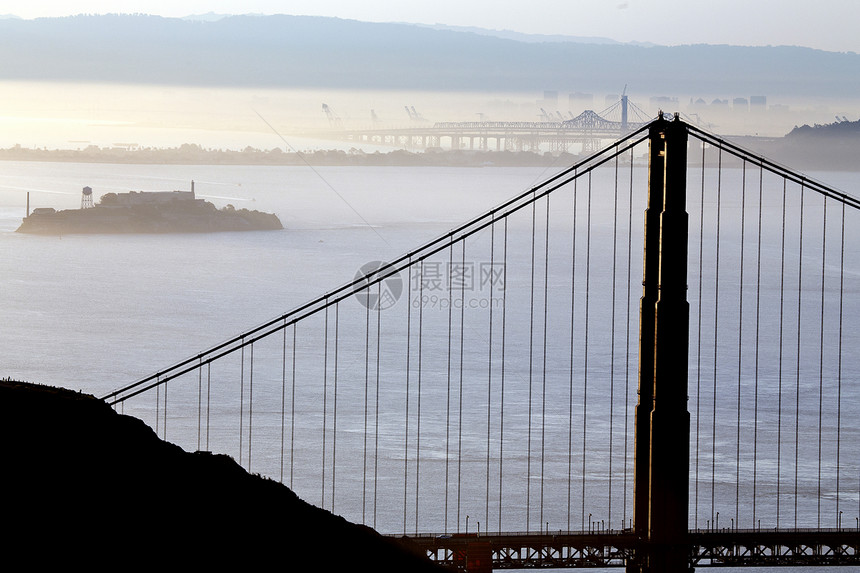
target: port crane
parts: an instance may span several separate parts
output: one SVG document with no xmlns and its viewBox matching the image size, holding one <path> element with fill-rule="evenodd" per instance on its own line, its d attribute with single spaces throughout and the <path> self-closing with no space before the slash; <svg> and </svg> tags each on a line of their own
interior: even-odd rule
<svg viewBox="0 0 860 573">
<path fill-rule="evenodd" d="M 325 103 L 323 103 L 322 108 L 327 117 L 330 127 L 341 128 L 343 127 L 341 118 Z"/>
<path fill-rule="evenodd" d="M 425 118 L 419 113 L 415 110 L 414 106 L 404 106 L 405 109 L 409 117 L 412 121 L 425 121 Z"/>
</svg>

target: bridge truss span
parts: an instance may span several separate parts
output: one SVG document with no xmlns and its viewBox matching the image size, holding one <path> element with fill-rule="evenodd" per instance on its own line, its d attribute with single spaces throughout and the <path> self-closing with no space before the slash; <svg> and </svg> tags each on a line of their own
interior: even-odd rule
<svg viewBox="0 0 860 573">
<path fill-rule="evenodd" d="M 603 115 L 591 110 L 587 110 L 569 120 L 547 121 L 469 121 L 437 122 L 429 126 L 402 128 L 338 129 L 316 135 L 359 143 L 370 143 L 399 146 L 411 149 L 422 149 L 445 146 L 455 150 L 561 152 L 591 154 L 599 150 L 605 142 L 619 139 L 646 126 L 648 121 L 615 120 L 605 116 L 609 110 L 604 110 Z"/>
<path fill-rule="evenodd" d="M 474 563 L 489 559 L 494 569 L 589 568 L 603 568 L 622 567 L 634 560 L 637 552 L 643 549 L 642 541 L 630 530 L 616 531 L 513 533 L 410 536 L 409 542 L 427 554 L 433 562 L 454 570 L 479 569 Z M 860 537 L 857 530 L 819 529 L 805 530 L 727 530 L 722 531 L 704 530 L 690 530 L 689 564 L 694 567 L 793 567 L 838 566 L 847 567 L 860 565 Z"/>
</svg>

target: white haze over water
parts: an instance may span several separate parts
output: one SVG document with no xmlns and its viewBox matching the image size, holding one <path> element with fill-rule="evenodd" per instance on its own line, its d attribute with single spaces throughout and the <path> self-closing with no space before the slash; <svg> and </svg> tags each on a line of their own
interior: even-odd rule
<svg viewBox="0 0 860 573">
<path fill-rule="evenodd" d="M 322 108 L 327 104 L 343 127 L 367 129 L 373 126 L 371 110 L 376 113 L 380 126 L 401 128 L 432 125 L 436 121 L 476 121 L 483 117 L 498 120 L 538 120 L 537 99 L 543 94 L 503 94 L 320 90 L 245 88 L 18 82 L 0 82 L 0 147 L 22 146 L 55 149 L 77 149 L 92 145 L 108 147 L 118 144 L 135 144 L 144 147 L 175 147 L 187 142 L 209 148 L 242 149 L 248 146 L 264 149 L 278 147 L 288 150 L 278 133 L 296 150 L 349 148 L 351 143 L 308 139 L 310 131 L 329 130 L 332 126 Z M 412 108 L 426 120 L 411 121 L 405 106 Z M 374 150 L 376 146 L 362 146 Z"/>
<path fill-rule="evenodd" d="M 217 149 L 278 148 L 283 150 L 350 149 L 354 143 L 322 139 L 318 132 L 333 127 L 322 108 L 327 104 L 342 127 L 350 129 L 427 127 L 438 121 L 540 121 L 542 108 L 569 118 L 589 109 L 600 112 L 617 102 L 624 85 L 614 94 L 595 93 L 591 102 L 570 104 L 566 93 L 558 92 L 558 102 L 545 102 L 543 92 L 536 89 L 533 93 L 502 93 L 315 90 L 30 82 L 4 81 L 0 83 L 0 148 L 20 146 L 54 149 L 83 149 L 90 145 L 104 147 L 136 145 L 143 147 L 177 147 L 186 143 Z M 707 94 L 678 94 L 679 101 L 663 111 L 690 112 L 690 121 L 706 122 L 711 130 L 721 134 L 782 136 L 796 125 L 832 122 L 837 114 L 853 120 L 860 116 L 860 103 L 822 98 L 809 100 L 769 98 L 768 104 L 782 106 L 763 114 L 708 111 L 690 108 L 687 101 Z M 645 119 L 656 117 L 658 109 L 649 104 L 652 94 L 639 94 L 631 87 L 629 99 L 645 112 Z M 423 117 L 420 121 L 411 120 L 406 110 L 407 105 Z M 367 152 L 392 149 L 369 145 L 359 146 Z M 373 124 L 371 109 L 380 123 Z"/>
</svg>

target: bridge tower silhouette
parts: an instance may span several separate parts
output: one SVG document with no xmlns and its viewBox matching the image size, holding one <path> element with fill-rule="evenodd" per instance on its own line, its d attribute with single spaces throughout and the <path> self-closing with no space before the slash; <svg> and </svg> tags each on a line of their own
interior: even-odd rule
<svg viewBox="0 0 860 573">
<path fill-rule="evenodd" d="M 645 223 L 643 289 L 640 308 L 639 391 L 635 427 L 634 526 L 638 538 L 647 540 L 645 552 L 639 551 L 627 571 L 688 571 L 687 517 L 689 512 L 689 452 L 690 416 L 687 410 L 687 349 L 689 345 L 689 305 L 686 299 L 688 217 L 686 209 L 687 128 L 677 118 L 671 123 L 664 120 L 660 118 L 649 130 L 649 184 Z"/>
<path fill-rule="evenodd" d="M 860 358 L 844 351 L 860 341 L 844 324 L 859 312 L 860 201 L 663 113 L 655 120 L 495 208 L 388 263 L 365 265 L 352 282 L 103 397 L 117 408 L 147 420 L 159 434 L 192 448 L 228 452 L 248 469 L 281 480 L 306 499 L 392 535 L 405 536 L 437 562 L 456 569 L 623 566 L 631 573 L 687 571 L 705 565 L 860 565 Z M 631 286 L 642 275 L 642 297 L 634 304 Z M 686 193 L 693 175 L 700 177 L 701 193 Z M 638 378 L 638 400 L 631 406 L 627 393 Z M 635 154 L 647 145 L 647 171 Z M 648 194 L 640 201 L 633 190 L 647 186 Z M 632 214 L 645 212 L 639 228 Z M 641 248 L 641 268 L 632 253 Z"/>
</svg>

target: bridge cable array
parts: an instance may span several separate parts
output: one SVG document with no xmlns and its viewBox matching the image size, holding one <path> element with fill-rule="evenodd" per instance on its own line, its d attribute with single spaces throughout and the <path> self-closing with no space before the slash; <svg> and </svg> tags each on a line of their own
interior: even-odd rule
<svg viewBox="0 0 860 573">
<path fill-rule="evenodd" d="M 632 214 L 643 211 L 647 172 L 641 162 L 648 125 L 601 152 L 590 156 L 492 210 L 306 304 L 103 397 L 108 403 L 152 421 L 157 433 L 167 438 L 168 391 L 170 387 L 170 438 L 197 448 L 231 453 L 247 468 L 280 479 L 303 497 L 319 499 L 322 506 L 383 531 L 409 533 L 526 530 L 621 530 L 631 526 L 632 415 L 638 340 L 632 291 L 643 270 L 633 251 L 642 248 L 642 228 Z M 860 313 L 860 302 L 847 297 L 860 273 L 854 239 L 860 201 L 688 125 L 691 142 L 702 146 L 687 177 L 700 192 L 689 197 L 694 276 L 690 277 L 691 315 L 697 317 L 688 370 L 693 423 L 690 528 L 720 530 L 720 510 L 733 527 L 784 527 L 789 508 L 792 527 L 842 526 L 842 515 L 860 486 L 858 386 L 842 384 L 844 374 L 860 372 L 859 358 L 842 351 L 858 340 L 843 330 L 844 317 Z M 827 218 L 833 200 L 842 208 L 840 225 Z M 751 190 L 749 171 L 757 172 L 757 192 Z M 831 249 L 839 248 L 837 269 Z"/>
</svg>

